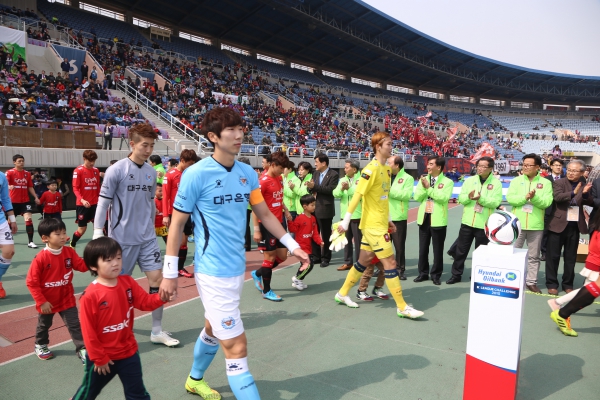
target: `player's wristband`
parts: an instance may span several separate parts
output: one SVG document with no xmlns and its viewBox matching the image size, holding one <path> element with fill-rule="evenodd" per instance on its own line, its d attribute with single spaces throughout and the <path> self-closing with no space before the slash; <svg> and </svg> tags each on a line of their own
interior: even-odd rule
<svg viewBox="0 0 600 400">
<path fill-rule="evenodd" d="M 282 244 L 292 253 L 298 248 L 300 248 L 299 244 L 293 239 L 289 233 L 287 233 L 279 239 L 280 243 Z"/>
<path fill-rule="evenodd" d="M 347 212 L 344 217 L 344 218 L 340 223 L 340 225 L 345 229 L 343 230 L 348 230 L 349 224 L 350 223 L 352 214 L 348 212 Z"/>
<path fill-rule="evenodd" d="M 104 236 L 104 232 L 102 228 L 94 228 L 92 240 L 94 240 Z"/>
<path fill-rule="evenodd" d="M 178 277 L 178 263 L 179 257 L 175 256 L 165 255 L 164 257 L 164 261 L 162 273 L 164 278 L 170 279 L 174 279 Z"/>
<path fill-rule="evenodd" d="M 10 223 L 15 223 L 16 221 L 16 217 L 14 215 L 10 215 L 9 214 L 8 219 Z"/>
</svg>

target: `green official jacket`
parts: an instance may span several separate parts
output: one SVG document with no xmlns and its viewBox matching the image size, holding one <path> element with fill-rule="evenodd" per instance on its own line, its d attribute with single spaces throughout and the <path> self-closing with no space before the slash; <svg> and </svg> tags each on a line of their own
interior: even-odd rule
<svg viewBox="0 0 600 400">
<path fill-rule="evenodd" d="M 392 182 L 389 194 L 389 205 L 392 221 L 402 221 L 407 220 L 408 215 L 409 201 L 413 193 L 414 187 L 414 178 L 410 175 L 402 168 L 398 173 Z"/>
<path fill-rule="evenodd" d="M 522 229 L 527 230 L 544 230 L 544 219 L 545 209 L 551 205 L 553 200 L 553 189 L 552 184 L 549 180 L 537 175 L 531 182 L 526 175 L 515 177 L 511 182 L 507 192 L 506 199 L 512 207 L 512 213 L 519 219 Z M 535 196 L 528 201 L 524 198 L 530 190 L 535 190 Z M 528 203 L 533 205 L 533 209 L 531 213 L 524 212 L 523 208 Z"/>
<path fill-rule="evenodd" d="M 463 217 L 461 222 L 468 226 L 480 229 L 484 229 L 486 221 L 490 216 L 502 202 L 502 183 L 490 173 L 483 185 L 478 175 L 467 178 L 463 184 L 458 198 L 458 202 L 464 205 Z M 480 198 L 476 201 L 469 198 L 469 195 L 472 190 L 480 194 Z M 481 205 L 481 211 L 476 213 L 477 204 Z"/>
<path fill-rule="evenodd" d="M 289 186 L 289 182 L 291 182 L 296 186 L 300 186 L 300 180 L 294 172 L 290 172 L 287 176 L 284 177 L 283 182 L 283 188 L 284 203 L 290 212 L 294 211 L 303 212 L 302 208 L 299 210 L 296 209 L 296 203 L 297 203 L 296 199 L 297 195 L 294 192 Z"/>
<path fill-rule="evenodd" d="M 163 184 L 164 176 L 166 172 L 164 166 L 161 164 L 157 164 L 152 167 L 156 170 L 157 174 L 157 183 Z M 161 171 L 163 176 L 161 177 L 158 176 Z"/>
<path fill-rule="evenodd" d="M 440 173 L 433 187 L 426 189 L 423 186 L 420 180 L 414 191 L 414 198 L 416 201 L 421 203 L 419 207 L 417 221 L 419 225 L 423 224 L 428 197 L 433 200 L 433 211 L 431 214 L 431 227 L 440 227 L 447 226 L 448 216 L 448 203 L 452 194 L 454 182 Z M 429 174 L 425 176 L 429 182 L 430 176 Z"/>
<path fill-rule="evenodd" d="M 342 218 L 345 216 L 348 206 L 354 194 L 355 190 L 360 178 L 360 172 L 358 172 L 351 178 L 345 176 L 339 180 L 337 187 L 333 191 L 333 196 L 340 199 L 340 210 Z M 360 202 L 352 214 L 352 219 L 360 219 L 362 214 L 362 208 Z M 346 182 L 349 184 L 349 188 L 346 190 L 342 190 L 342 182 Z"/>
<path fill-rule="evenodd" d="M 300 203 L 300 198 L 306 194 L 310 194 L 307 187 L 306 188 L 306 183 L 312 179 L 312 174 L 307 174 L 303 180 L 298 179 L 299 182 L 293 187 L 293 192 L 296 196 L 295 200 L 296 204 L 296 211 L 299 215 L 303 210 L 302 206 Z"/>
</svg>

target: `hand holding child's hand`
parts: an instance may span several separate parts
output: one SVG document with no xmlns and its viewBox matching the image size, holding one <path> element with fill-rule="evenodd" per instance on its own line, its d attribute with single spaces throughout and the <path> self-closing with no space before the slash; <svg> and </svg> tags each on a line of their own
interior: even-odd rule
<svg viewBox="0 0 600 400">
<path fill-rule="evenodd" d="M 108 360 L 110 361 L 106 364 L 99 366 L 95 365 L 94 367 L 94 371 L 97 372 L 102 375 L 106 375 L 110 373 L 110 370 L 109 365 L 113 365 L 115 363 L 111 360 Z"/>
<path fill-rule="evenodd" d="M 47 301 L 40 306 L 40 311 L 41 309 L 42 314 L 50 314 L 52 313 L 51 308 L 52 310 L 52 306 L 51 303 Z"/>
</svg>

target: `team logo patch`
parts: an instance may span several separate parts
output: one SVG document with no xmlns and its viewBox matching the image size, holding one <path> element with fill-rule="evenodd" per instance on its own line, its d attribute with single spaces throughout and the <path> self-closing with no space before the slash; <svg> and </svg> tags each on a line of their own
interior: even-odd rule
<svg viewBox="0 0 600 400">
<path fill-rule="evenodd" d="M 148 181 L 152 181 L 152 175 L 148 174 L 146 176 L 146 180 Z"/>
<path fill-rule="evenodd" d="M 276 244 L 276 239 L 274 238 L 270 238 L 269 243 L 271 247 L 274 247 Z"/>
<path fill-rule="evenodd" d="M 108 302 L 106 301 L 102 301 L 99 306 L 100 311 L 101 310 L 106 309 L 108 309 Z"/>
<path fill-rule="evenodd" d="M 363 172 L 361 175 L 361 178 L 368 180 L 370 179 L 370 175 L 366 173 Z"/>
<path fill-rule="evenodd" d="M 235 321 L 233 317 L 227 317 L 223 319 L 222 318 L 221 324 L 224 329 L 232 329 L 235 325 Z"/>
<path fill-rule="evenodd" d="M 399 184 L 402 184 L 404 181 L 403 177 L 402 179 L 401 177 L 398 181 Z"/>
<path fill-rule="evenodd" d="M 72 268 L 72 260 L 71 258 L 67 258 L 66 260 L 65 258 L 65 268 L 70 269 Z"/>
<path fill-rule="evenodd" d="M 492 190 L 493 189 L 493 185 L 492 184 L 488 184 L 487 187 L 488 190 Z"/>
<path fill-rule="evenodd" d="M 215 188 L 221 188 L 223 187 L 221 183 L 222 183 L 222 181 L 218 179 L 215 182 Z"/>
<path fill-rule="evenodd" d="M 247 184 L 247 179 L 245 177 L 241 177 L 240 176 L 239 181 L 242 186 L 246 186 Z"/>
<path fill-rule="evenodd" d="M 444 186 L 445 185 L 441 183 L 439 184 L 438 185 L 438 189 L 442 189 Z"/>
<path fill-rule="evenodd" d="M 388 233 L 384 234 L 383 236 L 386 242 L 389 242 L 390 241 L 390 237 Z"/>
<path fill-rule="evenodd" d="M 542 189 L 543 188 L 543 184 L 539 183 L 536 185 L 537 190 L 538 189 Z"/>
<path fill-rule="evenodd" d="M 126 293 L 128 301 L 129 304 L 133 304 L 133 299 L 131 287 L 126 290 Z"/>
<path fill-rule="evenodd" d="M 129 180 L 135 180 L 135 176 L 133 174 L 129 174 L 129 176 L 128 174 Z"/>
<path fill-rule="evenodd" d="M 79 215 L 78 216 L 78 220 L 83 220 L 84 216 L 81 214 Z"/>
</svg>

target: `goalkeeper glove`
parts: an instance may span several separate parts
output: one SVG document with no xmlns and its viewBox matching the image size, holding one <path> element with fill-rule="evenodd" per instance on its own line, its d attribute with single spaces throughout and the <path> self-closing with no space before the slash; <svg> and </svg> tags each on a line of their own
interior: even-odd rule
<svg viewBox="0 0 600 400">
<path fill-rule="evenodd" d="M 330 237 L 330 241 L 331 245 L 330 245 L 329 249 L 336 252 L 344 248 L 348 243 L 345 233 L 341 234 L 337 231 L 337 229 L 340 223 L 334 223 L 332 226 L 332 233 Z"/>
</svg>

